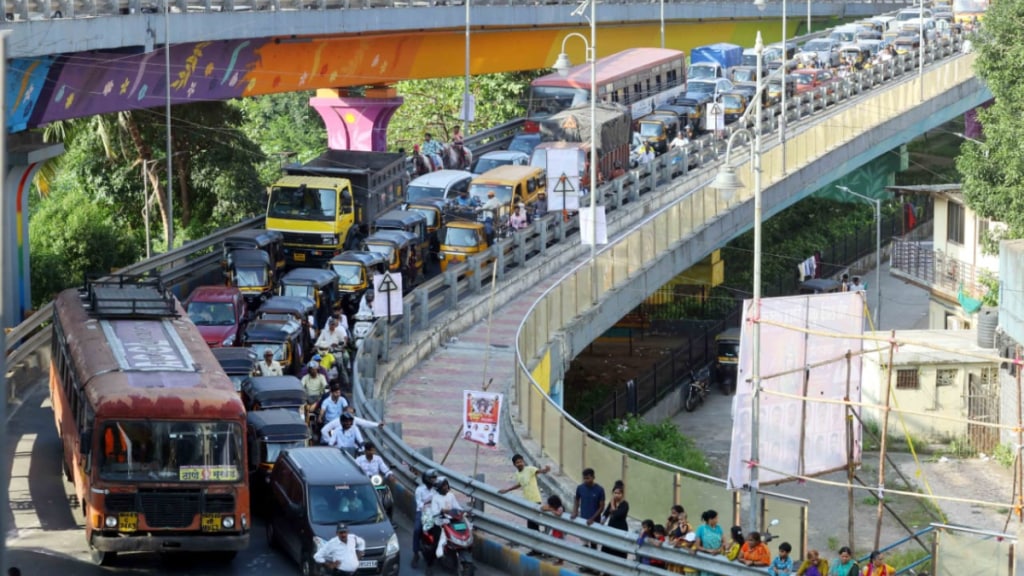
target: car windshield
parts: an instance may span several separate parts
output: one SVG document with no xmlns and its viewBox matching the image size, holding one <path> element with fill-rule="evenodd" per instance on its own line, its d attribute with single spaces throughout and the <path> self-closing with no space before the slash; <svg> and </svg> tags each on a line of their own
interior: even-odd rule
<svg viewBox="0 0 1024 576">
<path fill-rule="evenodd" d="M 104 480 L 121 481 L 196 482 L 236 482 L 243 478 L 242 427 L 235 423 L 224 422 L 152 421 L 121 420 L 104 422 L 99 429 L 100 462 L 99 473 Z"/>
<path fill-rule="evenodd" d="M 697 64 L 691 67 L 688 72 L 688 78 L 692 80 L 701 79 L 714 78 L 716 73 L 714 66 Z M 688 84 L 688 90 L 689 88 L 689 82 Z"/>
<path fill-rule="evenodd" d="M 510 185 L 490 184 L 472 184 L 469 189 L 470 195 L 479 199 L 481 203 L 488 201 L 488 192 L 494 192 L 497 199 L 503 204 L 507 204 L 511 202 L 512 198 L 512 188 Z"/>
<path fill-rule="evenodd" d="M 475 229 L 467 228 L 457 228 L 451 227 L 446 230 L 444 239 L 442 244 L 451 247 L 460 247 L 464 248 L 477 246 L 478 239 L 477 234 Z"/>
<path fill-rule="evenodd" d="M 418 200 L 422 198 L 433 197 L 444 197 L 444 188 L 431 187 L 419 185 L 415 185 L 409 184 L 407 195 L 407 200 L 411 201 Z"/>
<path fill-rule="evenodd" d="M 831 50 L 832 45 L 830 42 L 823 40 L 812 40 L 807 42 L 804 47 L 805 51 L 813 51 L 818 52 L 827 51 Z"/>
<path fill-rule="evenodd" d="M 358 264 L 343 263 L 334 263 L 330 266 L 338 276 L 340 285 L 357 285 L 362 283 L 362 266 Z"/>
<path fill-rule="evenodd" d="M 191 302 L 188 307 L 187 312 L 190 320 L 197 326 L 229 326 L 235 323 L 234 309 L 232 303 L 228 302 L 217 303 Z"/>
<path fill-rule="evenodd" d="M 476 163 L 472 169 L 473 174 L 482 174 L 494 168 L 506 165 L 510 165 L 512 163 L 511 159 L 500 159 L 491 157 L 493 158 L 480 158 Z"/>
<path fill-rule="evenodd" d="M 237 265 L 234 270 L 235 285 L 240 288 L 260 288 L 270 284 L 267 281 L 267 269 L 264 267 L 241 267 Z"/>
<path fill-rule="evenodd" d="M 509 146 L 509 150 L 512 151 L 522 152 L 528 155 L 532 153 L 535 147 L 540 143 L 540 138 L 537 136 L 524 137 L 514 136 Z"/>
<path fill-rule="evenodd" d="M 804 86 L 813 84 L 813 76 L 810 74 L 799 74 L 794 76 L 797 84 Z"/>
<path fill-rule="evenodd" d="M 739 109 L 743 107 L 743 101 L 741 97 L 737 95 L 722 95 L 722 103 L 726 109 Z"/>
<path fill-rule="evenodd" d="M 532 86 L 530 91 L 529 118 L 543 118 L 557 113 L 577 105 L 589 102 L 590 91 L 582 88 L 568 87 Z"/>
<path fill-rule="evenodd" d="M 719 357 L 738 358 L 739 346 L 739 342 L 731 341 L 720 341 L 717 346 L 717 354 Z"/>
<path fill-rule="evenodd" d="M 337 194 L 335 190 L 304 187 L 274 187 L 271 191 L 267 217 L 274 218 L 333 221 L 337 213 Z"/>
<path fill-rule="evenodd" d="M 410 206 L 409 210 L 418 212 L 424 215 L 427 227 L 429 228 L 437 226 L 437 220 L 438 212 L 434 209 L 423 207 Z"/>
<path fill-rule="evenodd" d="M 372 243 L 368 243 L 363 247 L 368 251 L 383 255 L 386 262 L 392 262 L 394 250 L 394 247 L 390 244 Z"/>
<path fill-rule="evenodd" d="M 283 284 L 281 289 L 284 296 L 291 296 L 315 299 L 316 288 L 314 286 L 306 284 Z"/>
<path fill-rule="evenodd" d="M 664 132 L 664 127 L 660 122 L 642 121 L 640 124 L 640 135 L 646 137 L 656 137 L 661 136 Z"/>
<path fill-rule="evenodd" d="M 247 343 L 248 347 L 255 352 L 258 358 L 264 358 L 265 352 L 269 349 L 273 354 L 273 359 L 279 362 L 284 360 L 284 343 L 249 343 Z"/>
<path fill-rule="evenodd" d="M 715 88 L 715 84 L 713 82 L 699 81 L 687 83 L 687 92 L 699 94 L 710 94 L 714 92 Z"/>
<path fill-rule="evenodd" d="M 274 463 L 281 452 L 292 449 L 305 447 L 307 442 L 300 440 L 299 441 L 281 442 L 266 442 L 262 443 L 261 454 L 261 463 Z"/>
<path fill-rule="evenodd" d="M 757 54 L 752 52 L 751 54 L 742 54 L 741 66 L 756 66 L 758 61 Z"/>
<path fill-rule="evenodd" d="M 736 82 L 752 82 L 756 81 L 756 71 L 747 69 L 738 69 L 733 72 L 733 80 Z"/>
<path fill-rule="evenodd" d="M 309 487 L 309 516 L 312 523 L 322 525 L 332 525 L 342 522 L 350 524 L 378 523 L 383 517 L 374 488 L 367 482 L 359 484 L 313 485 Z"/>
</svg>

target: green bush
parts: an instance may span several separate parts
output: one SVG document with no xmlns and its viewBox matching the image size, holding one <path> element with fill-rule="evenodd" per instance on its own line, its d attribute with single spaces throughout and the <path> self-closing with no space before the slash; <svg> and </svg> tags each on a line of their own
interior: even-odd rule
<svg viewBox="0 0 1024 576">
<path fill-rule="evenodd" d="M 605 427 L 604 434 L 610 440 L 653 458 L 693 471 L 708 474 L 710 470 L 705 456 L 692 439 L 680 433 L 677 427 L 668 419 L 656 424 L 647 423 L 635 417 L 630 417 L 624 420 L 610 423 Z"/>
</svg>

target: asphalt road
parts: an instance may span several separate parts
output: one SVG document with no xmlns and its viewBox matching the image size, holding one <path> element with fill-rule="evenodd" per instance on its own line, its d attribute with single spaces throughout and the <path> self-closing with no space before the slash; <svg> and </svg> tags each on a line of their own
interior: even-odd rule
<svg viewBox="0 0 1024 576">
<path fill-rule="evenodd" d="M 269 549 L 265 540 L 262 519 L 255 518 L 250 547 L 229 563 L 201 554 L 136 554 L 119 556 L 112 567 L 98 567 L 91 562 L 84 537 L 83 520 L 80 509 L 67 494 L 74 494 L 71 485 L 65 483 L 61 470 L 60 447 L 46 389 L 41 385 L 12 416 L 8 423 L 7 457 L 12 473 L 9 483 L 11 505 L 7 513 L 8 565 L 20 567 L 24 575 L 92 576 L 110 574 L 134 576 L 187 574 L 197 576 L 251 575 L 255 573 L 279 575 L 298 574 L 297 566 L 280 553 Z M 402 547 L 402 574 L 422 574 L 423 570 L 409 568 L 412 520 L 396 514 L 397 527 Z M 501 572 L 479 565 L 476 572 L 482 576 L 497 576 Z"/>
</svg>

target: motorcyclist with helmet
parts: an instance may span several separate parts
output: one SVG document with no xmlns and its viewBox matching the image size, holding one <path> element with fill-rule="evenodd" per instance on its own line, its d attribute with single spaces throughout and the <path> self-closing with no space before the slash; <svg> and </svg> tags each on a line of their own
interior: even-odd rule
<svg viewBox="0 0 1024 576">
<path fill-rule="evenodd" d="M 433 494 L 433 487 L 438 478 L 438 473 L 436 469 L 431 468 L 422 473 L 421 478 L 421 482 L 417 487 L 415 491 L 415 524 L 412 536 L 412 549 L 413 553 L 412 564 L 412 568 L 417 568 L 419 564 L 419 559 L 421 552 L 422 530 L 423 532 L 422 518 L 432 500 Z"/>
<path fill-rule="evenodd" d="M 424 530 L 431 535 L 433 542 L 440 542 L 442 530 L 442 518 L 453 511 L 463 511 L 455 495 L 451 490 L 448 479 L 440 475 L 436 480 L 430 502 L 426 507 L 427 511 L 424 515 L 430 526 L 424 525 Z M 427 576 L 433 576 L 433 565 L 437 556 L 429 549 L 424 556 L 427 566 L 426 572 Z"/>
<path fill-rule="evenodd" d="M 347 451 L 353 455 L 362 448 L 364 441 L 363 437 L 358 427 L 354 425 L 354 416 L 347 411 L 343 411 L 339 418 L 330 422 L 321 431 L 321 443 Z"/>
</svg>

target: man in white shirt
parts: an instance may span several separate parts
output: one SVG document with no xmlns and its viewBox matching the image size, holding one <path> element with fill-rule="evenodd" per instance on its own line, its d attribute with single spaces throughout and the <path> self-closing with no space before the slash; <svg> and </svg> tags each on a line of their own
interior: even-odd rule
<svg viewBox="0 0 1024 576">
<path fill-rule="evenodd" d="M 256 366 L 260 376 L 283 376 L 283 371 L 282 367 L 278 361 L 274 360 L 274 354 L 273 350 L 267 349 L 264 353 L 264 361 Z"/>
<path fill-rule="evenodd" d="M 347 331 L 347 327 L 343 328 L 340 325 L 338 319 L 332 317 L 328 322 L 327 329 L 321 332 L 319 337 L 316 342 L 316 348 L 338 349 L 347 344 L 349 336 Z"/>
<path fill-rule="evenodd" d="M 421 552 L 422 530 L 423 532 L 422 518 L 423 514 L 427 509 L 433 497 L 433 487 L 438 478 L 438 472 L 434 469 L 429 469 L 422 474 L 421 482 L 417 487 L 414 494 L 416 508 L 415 511 L 415 524 L 412 536 L 412 548 L 413 554 L 412 567 L 417 568 L 419 563 L 419 559 Z"/>
<path fill-rule="evenodd" d="M 427 510 L 425 514 L 432 525 L 428 531 L 432 536 L 435 544 L 441 540 L 441 525 L 438 521 L 442 515 L 453 511 L 461 511 L 462 508 L 453 492 L 451 492 L 448 480 L 444 477 L 438 477 L 434 487 L 430 503 L 426 506 Z M 432 575 L 432 567 L 437 555 L 433 550 L 427 550 L 424 555 L 427 565 L 427 573 Z"/>
<path fill-rule="evenodd" d="M 376 456 L 376 447 L 371 443 L 368 442 L 364 444 L 364 454 L 359 456 L 355 459 L 355 463 L 359 466 L 368 477 L 379 475 L 390 481 L 393 477 L 393 474 L 382 458 Z"/>
<path fill-rule="evenodd" d="M 331 422 L 321 430 L 321 442 L 326 445 L 342 449 L 354 454 L 357 449 L 363 444 L 364 440 L 360 431 L 354 424 L 354 416 L 347 412 L 343 412 L 339 418 Z"/>
<path fill-rule="evenodd" d="M 354 575 L 359 567 L 359 563 L 365 549 L 365 542 L 360 536 L 348 534 L 348 526 L 344 523 L 338 523 L 336 530 L 336 536 L 322 545 L 314 556 L 314 561 L 325 566 L 329 569 L 348 576 Z"/>
</svg>

